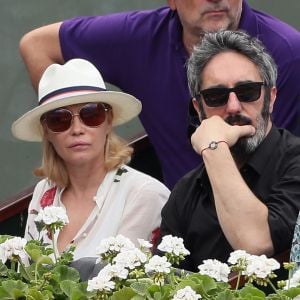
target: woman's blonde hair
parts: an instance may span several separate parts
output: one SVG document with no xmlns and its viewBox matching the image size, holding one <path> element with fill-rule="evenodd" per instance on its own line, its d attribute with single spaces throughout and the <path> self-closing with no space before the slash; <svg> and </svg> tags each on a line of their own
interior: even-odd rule
<svg viewBox="0 0 300 300">
<path fill-rule="evenodd" d="M 45 136 L 43 136 L 42 163 L 41 167 L 34 170 L 34 175 L 42 177 L 46 177 L 57 185 L 61 187 L 67 187 L 69 184 L 69 178 L 65 164 L 61 157 L 57 153 L 53 146 L 48 140 Z M 121 138 L 112 132 L 107 135 L 105 147 L 105 160 L 104 164 L 107 171 L 117 168 L 122 164 L 126 164 L 130 161 L 133 151 L 132 147 L 128 146 L 126 142 Z"/>
</svg>

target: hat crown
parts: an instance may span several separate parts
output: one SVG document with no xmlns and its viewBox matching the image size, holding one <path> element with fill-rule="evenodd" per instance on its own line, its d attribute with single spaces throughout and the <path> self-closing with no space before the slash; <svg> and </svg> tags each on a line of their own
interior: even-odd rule
<svg viewBox="0 0 300 300">
<path fill-rule="evenodd" d="M 57 92 L 58 93 L 68 90 L 72 91 L 72 87 L 73 88 L 78 90 L 79 87 L 92 87 L 97 88 L 103 90 L 107 90 L 103 79 L 100 73 L 95 66 L 88 61 L 81 59 L 72 59 L 63 65 L 57 64 L 53 64 L 48 67 L 43 74 L 40 80 L 38 92 L 39 103 L 40 101 L 48 97 L 47 96 Z"/>
</svg>

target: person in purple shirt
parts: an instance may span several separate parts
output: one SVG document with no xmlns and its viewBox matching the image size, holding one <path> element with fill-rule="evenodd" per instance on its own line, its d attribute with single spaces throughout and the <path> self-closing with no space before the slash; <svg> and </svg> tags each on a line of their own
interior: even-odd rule
<svg viewBox="0 0 300 300">
<path fill-rule="evenodd" d="M 28 70 L 35 89 L 42 73 L 50 63 L 60 63 L 77 57 L 89 60 L 100 70 L 106 80 L 141 100 L 143 107 L 140 119 L 160 160 L 165 183 L 169 188 L 173 187 L 177 180 L 200 163 L 201 158 L 193 151 L 188 133 L 189 118 L 188 114 L 191 97 L 188 88 L 186 70 L 186 61 L 195 45 L 206 31 L 216 31 L 220 29 L 242 30 L 261 40 L 278 65 L 279 75 L 277 83 L 278 94 L 273 114 L 274 123 L 279 127 L 284 127 L 296 134 L 300 134 L 299 103 L 300 86 L 298 82 L 300 75 L 300 35 L 298 31 L 274 17 L 250 8 L 246 1 L 238 0 L 221 0 L 217 1 L 201 0 L 167 0 L 169 6 L 152 10 L 117 13 L 105 16 L 78 17 L 42 27 L 27 33 L 20 42 L 20 51 Z"/>
</svg>

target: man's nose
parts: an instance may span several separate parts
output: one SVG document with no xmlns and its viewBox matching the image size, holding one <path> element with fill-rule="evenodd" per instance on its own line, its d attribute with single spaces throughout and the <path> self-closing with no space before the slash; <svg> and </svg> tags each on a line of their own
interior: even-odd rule
<svg viewBox="0 0 300 300">
<path fill-rule="evenodd" d="M 242 108 L 241 103 L 237 97 L 235 93 L 236 92 L 230 92 L 229 95 L 228 101 L 226 105 L 226 112 L 230 114 L 240 112 Z"/>
</svg>

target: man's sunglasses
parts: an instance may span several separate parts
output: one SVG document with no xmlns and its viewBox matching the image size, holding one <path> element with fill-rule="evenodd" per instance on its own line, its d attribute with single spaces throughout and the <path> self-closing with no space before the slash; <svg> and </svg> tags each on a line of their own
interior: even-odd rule
<svg viewBox="0 0 300 300">
<path fill-rule="evenodd" d="M 42 115 L 41 121 L 45 123 L 48 128 L 53 132 L 58 133 L 65 131 L 69 129 L 73 121 L 74 116 L 79 116 L 80 120 L 87 126 L 92 127 L 97 127 L 101 125 L 105 121 L 106 117 L 106 112 L 112 108 L 108 105 L 103 103 L 88 103 L 81 107 L 78 113 L 73 113 L 69 110 L 65 108 L 59 108 L 48 112 Z"/>
<path fill-rule="evenodd" d="M 199 101 L 201 96 L 202 96 L 207 106 L 212 107 L 217 107 L 224 106 L 228 101 L 230 92 L 234 92 L 240 102 L 250 102 L 258 100 L 261 94 L 261 87 L 265 84 L 262 82 L 250 82 L 248 83 L 240 84 L 232 88 L 225 88 L 219 87 L 206 89 L 199 92 L 200 93 L 194 97 Z"/>
</svg>

